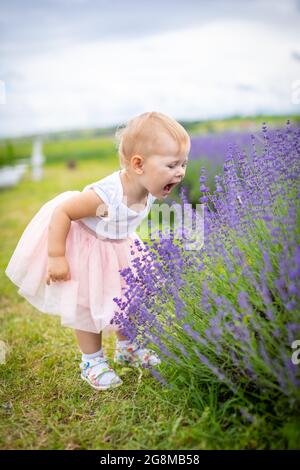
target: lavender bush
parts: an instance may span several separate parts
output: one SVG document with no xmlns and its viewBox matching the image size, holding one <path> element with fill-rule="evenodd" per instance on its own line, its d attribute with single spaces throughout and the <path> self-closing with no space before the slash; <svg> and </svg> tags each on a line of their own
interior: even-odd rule
<svg viewBox="0 0 300 470">
<path fill-rule="evenodd" d="M 263 129 L 251 133 L 248 131 L 239 132 L 230 131 L 193 136 L 191 138 L 191 148 L 189 156 L 190 160 L 198 160 L 205 157 L 211 162 L 218 164 L 224 164 L 224 158 L 232 144 L 236 144 L 243 151 L 247 153 L 252 149 L 254 140 L 257 149 L 262 151 L 264 144 L 264 133 Z M 281 129 L 270 129 L 268 133 L 269 138 L 274 138 L 276 134 Z"/>
<path fill-rule="evenodd" d="M 195 185 L 195 173 L 199 173 L 202 165 L 207 171 L 207 181 L 211 190 L 215 191 L 216 185 L 214 178 L 215 174 L 221 173 L 225 158 L 233 145 L 238 145 L 239 149 L 249 155 L 254 144 L 258 152 L 262 152 L 264 145 L 264 134 L 263 130 L 257 130 L 251 134 L 249 131 L 228 131 L 203 135 L 191 136 L 191 148 L 189 156 L 189 161 L 188 170 L 184 182 L 187 189 L 189 201 L 196 204 L 200 196 L 200 189 L 198 185 Z M 270 129 L 267 134 L 272 140 L 280 129 Z M 175 192 L 177 199 L 180 199 Z"/>
<path fill-rule="evenodd" d="M 141 261 L 137 258 L 134 262 L 134 270 L 128 269 L 121 271 L 128 285 L 125 294 L 126 300 L 114 299 L 122 311 L 113 320 L 122 327 L 124 334 L 145 346 L 150 344 L 163 358 L 161 369 L 150 369 L 152 374 L 163 383 L 172 387 L 176 385 L 197 388 L 206 383 L 219 385 L 229 392 L 239 393 L 278 406 L 294 409 L 300 406 L 300 366 L 293 364 L 291 344 L 296 339 L 300 339 L 299 305 L 300 291 L 300 226 L 299 222 L 300 130 L 292 127 L 288 121 L 285 129 L 270 133 L 263 124 L 263 146 L 258 150 L 253 136 L 251 150 L 248 154 L 235 144 L 228 150 L 223 168 L 224 173 L 215 177 L 216 190 L 212 192 L 206 184 L 206 173 L 203 167 L 199 179 L 201 195 L 200 203 L 204 204 L 205 218 L 205 240 L 202 250 L 189 251 L 184 249 L 184 243 L 173 236 L 166 240 L 159 231 L 159 240 L 149 243 Z M 187 203 L 185 187 L 181 189 L 181 201 Z M 144 262 L 150 267 L 147 271 Z"/>
</svg>

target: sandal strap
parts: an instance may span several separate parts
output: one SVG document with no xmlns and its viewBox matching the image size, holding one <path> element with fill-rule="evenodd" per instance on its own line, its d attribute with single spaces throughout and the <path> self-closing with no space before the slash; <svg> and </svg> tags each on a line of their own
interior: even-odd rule
<svg viewBox="0 0 300 470">
<path fill-rule="evenodd" d="M 107 358 L 104 356 L 99 356 L 97 357 L 92 359 L 84 360 L 81 363 L 81 367 L 86 368 L 90 366 L 93 366 L 99 364 L 103 362 L 107 362 Z"/>
<path fill-rule="evenodd" d="M 86 369 L 90 367 L 93 367 L 99 365 L 103 363 L 108 368 L 107 359 L 105 356 L 98 356 L 98 357 L 91 359 L 87 360 L 83 360 L 80 364 L 80 368 L 82 369 Z"/>
<path fill-rule="evenodd" d="M 114 372 L 113 369 L 108 366 L 104 367 L 103 368 L 99 373 L 96 374 L 98 375 L 95 375 L 95 379 L 97 379 L 103 375 L 108 372 Z"/>
<path fill-rule="evenodd" d="M 85 361 L 81 362 L 80 367 L 83 369 L 89 369 L 90 371 L 90 375 L 88 374 L 89 377 L 94 379 L 95 380 L 96 380 L 103 375 L 108 372 L 114 372 L 114 371 L 107 363 L 105 358 L 101 357 L 100 358 L 96 358 L 88 361 Z M 96 366 L 100 366 L 101 368 L 96 374 L 91 370 Z"/>
</svg>

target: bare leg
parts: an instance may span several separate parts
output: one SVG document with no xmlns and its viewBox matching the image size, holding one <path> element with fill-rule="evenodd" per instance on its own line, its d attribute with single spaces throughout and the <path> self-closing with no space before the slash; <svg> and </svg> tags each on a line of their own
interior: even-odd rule
<svg viewBox="0 0 300 470">
<path fill-rule="evenodd" d="M 81 349 L 82 353 L 88 354 L 92 354 L 100 350 L 102 346 L 102 332 L 98 333 L 100 334 L 79 330 L 75 330 L 80 349 Z"/>
<path fill-rule="evenodd" d="M 120 333 L 121 332 L 116 331 L 117 338 L 121 341 L 126 340 L 128 340 L 128 338 Z"/>
</svg>

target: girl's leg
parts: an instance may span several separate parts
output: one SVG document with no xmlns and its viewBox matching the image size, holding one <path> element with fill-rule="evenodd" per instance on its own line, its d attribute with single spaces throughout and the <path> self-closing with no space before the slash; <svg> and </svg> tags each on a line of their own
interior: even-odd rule
<svg viewBox="0 0 300 470">
<path fill-rule="evenodd" d="M 116 335 L 119 340 L 122 341 L 128 340 L 128 338 L 120 333 L 121 332 L 116 331 Z"/>
<path fill-rule="evenodd" d="M 81 349 L 82 353 L 87 354 L 92 354 L 98 351 L 102 348 L 102 332 L 98 333 L 94 333 L 81 330 L 75 330 L 80 349 Z"/>
</svg>

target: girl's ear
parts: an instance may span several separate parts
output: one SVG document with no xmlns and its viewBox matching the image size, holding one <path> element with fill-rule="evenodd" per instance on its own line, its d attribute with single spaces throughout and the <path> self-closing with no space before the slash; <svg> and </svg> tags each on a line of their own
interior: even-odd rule
<svg viewBox="0 0 300 470">
<path fill-rule="evenodd" d="M 131 164 L 133 169 L 139 174 L 143 173 L 144 161 L 143 157 L 137 154 L 131 157 Z"/>
</svg>

